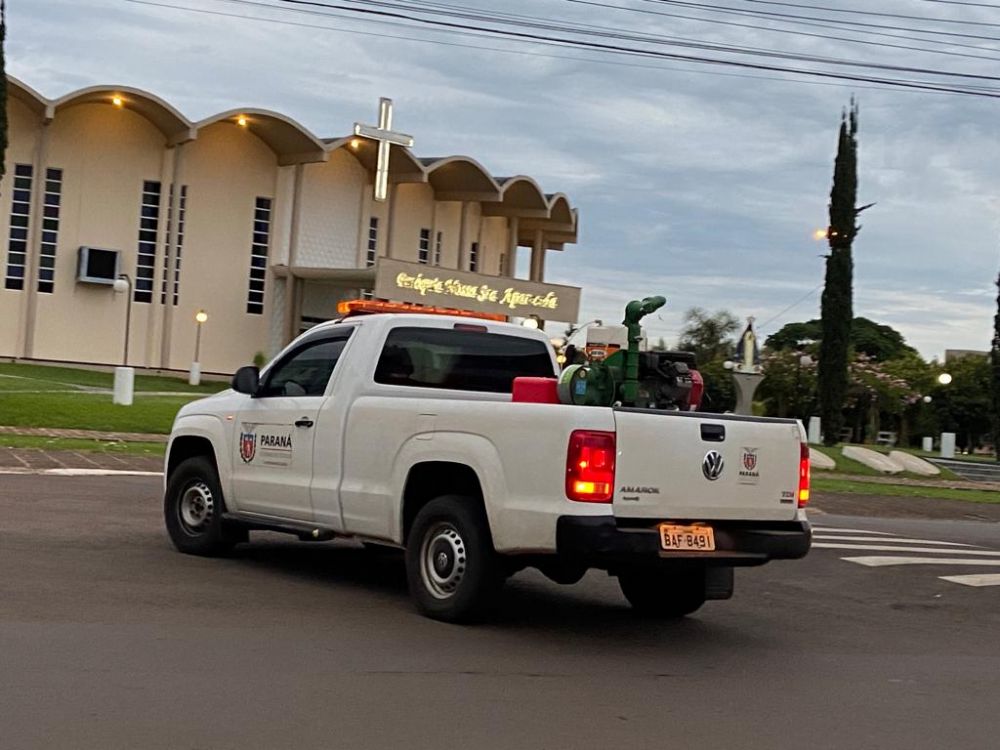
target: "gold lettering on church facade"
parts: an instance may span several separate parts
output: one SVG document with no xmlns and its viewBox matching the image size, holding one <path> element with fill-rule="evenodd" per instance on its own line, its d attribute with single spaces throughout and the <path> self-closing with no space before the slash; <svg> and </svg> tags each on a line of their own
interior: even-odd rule
<svg viewBox="0 0 1000 750">
<path fill-rule="evenodd" d="M 396 288 L 413 290 L 423 297 L 432 296 L 454 297 L 501 304 L 512 311 L 523 308 L 557 310 L 559 305 L 559 296 L 551 291 L 543 296 L 520 290 L 515 287 L 509 287 L 501 291 L 486 284 L 470 284 L 454 278 L 428 277 L 421 273 L 414 275 L 400 272 L 395 278 Z"/>
<path fill-rule="evenodd" d="M 499 276 L 491 276 L 455 269 L 449 269 L 393 259 L 381 258 L 378 262 L 374 290 L 374 297 L 388 300 L 514 316 L 534 315 L 542 320 L 576 320 L 579 310 L 580 292 L 578 288 Z"/>
</svg>

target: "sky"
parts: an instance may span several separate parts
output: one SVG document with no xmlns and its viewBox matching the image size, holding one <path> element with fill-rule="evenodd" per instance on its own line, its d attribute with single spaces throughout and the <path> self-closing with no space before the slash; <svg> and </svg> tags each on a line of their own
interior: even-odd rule
<svg viewBox="0 0 1000 750">
<path fill-rule="evenodd" d="M 827 209 L 841 112 L 853 94 L 860 104 L 858 204 L 877 204 L 862 214 L 854 251 L 854 313 L 894 327 L 929 360 L 949 349 L 989 349 L 996 303 L 995 282 L 1000 265 L 1000 99 L 882 88 L 861 82 L 843 82 L 681 61 L 615 56 L 320 14 L 321 9 L 271 0 L 156 0 L 156 5 L 120 0 L 8 0 L 7 71 L 50 98 L 96 83 L 137 86 L 165 98 L 193 120 L 236 107 L 263 107 L 286 113 L 322 137 L 345 135 L 356 121 L 374 122 L 380 95 L 394 99 L 394 128 L 414 135 L 417 156 L 469 155 L 498 175 L 530 173 L 547 192 L 565 192 L 580 213 L 579 243 L 548 254 L 547 281 L 583 287 L 580 320 L 619 321 L 627 300 L 662 293 L 668 305 L 645 321 L 648 335 L 675 344 L 691 306 L 754 317 L 764 337 L 789 322 L 818 318 L 827 246 L 812 235 L 828 223 Z M 773 31 L 808 27 L 650 0 L 504 0 L 440 0 L 463 8 L 494 9 L 599 28 L 925 69 L 994 75 L 1000 55 L 1000 9 L 932 0 L 787 0 L 794 4 L 923 16 L 955 34 L 952 47 L 813 27 L 814 38 Z M 815 11 L 759 0 L 700 0 L 700 5 L 816 15 Z M 837 41 L 838 36 L 946 51 L 946 55 Z M 903 26 L 917 22 L 823 11 L 828 16 Z M 401 5 L 426 6 L 429 0 L 399 0 Z M 720 19 L 757 28 L 726 26 Z"/>
</svg>

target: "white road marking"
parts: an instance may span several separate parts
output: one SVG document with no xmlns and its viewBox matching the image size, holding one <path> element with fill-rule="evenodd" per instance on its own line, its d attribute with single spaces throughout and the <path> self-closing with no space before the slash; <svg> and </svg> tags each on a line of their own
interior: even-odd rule
<svg viewBox="0 0 1000 750">
<path fill-rule="evenodd" d="M 885 545 L 843 544 L 821 542 L 813 544 L 813 548 L 821 548 L 855 550 L 882 551 L 911 553 L 915 552 L 932 554 L 936 553 L 958 555 L 975 555 L 989 557 L 1000 557 L 1000 552 L 995 551 L 921 547 L 901 547 Z"/>
<path fill-rule="evenodd" d="M 829 527 L 825 527 L 813 525 L 812 528 L 813 532 L 844 534 L 863 534 L 885 536 L 895 536 L 892 533 L 859 529 L 853 529 Z"/>
<path fill-rule="evenodd" d="M 884 537 L 854 536 L 832 535 L 818 534 L 813 536 L 813 539 L 818 540 L 862 542 L 885 543 L 885 542 L 910 544 L 917 543 L 959 547 L 974 547 L 975 545 L 924 539 L 905 538 L 895 537 L 888 539 Z"/>
<path fill-rule="evenodd" d="M 96 469 L 74 469 L 64 468 L 42 469 L 18 468 L 5 468 L 0 470 L 0 475 L 31 475 L 76 477 L 97 476 L 145 476 L 158 477 L 162 476 L 164 472 L 154 471 Z"/>
<path fill-rule="evenodd" d="M 1000 565 L 1000 560 L 984 560 L 945 558 L 895 556 L 866 556 L 862 557 L 845 557 L 840 559 L 870 567 L 879 567 L 899 565 L 927 564 L 936 565 L 960 565 L 993 566 Z"/>
<path fill-rule="evenodd" d="M 970 574 L 972 575 L 940 576 L 940 579 L 968 586 L 978 587 L 989 586 L 1000 586 L 1000 574 Z"/>
</svg>

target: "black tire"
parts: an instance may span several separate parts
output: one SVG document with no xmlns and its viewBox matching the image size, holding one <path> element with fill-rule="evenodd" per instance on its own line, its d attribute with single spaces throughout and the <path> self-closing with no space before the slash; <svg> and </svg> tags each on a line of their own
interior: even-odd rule
<svg viewBox="0 0 1000 750">
<path fill-rule="evenodd" d="M 177 549 L 183 553 L 204 556 L 216 556 L 228 553 L 236 543 L 248 541 L 247 530 L 224 523 L 222 515 L 225 511 L 225 504 L 221 487 L 215 467 L 207 457 L 193 457 L 185 460 L 172 472 L 168 480 L 164 501 L 165 524 L 171 540 Z"/>
<path fill-rule="evenodd" d="M 636 613 L 642 616 L 667 619 L 684 617 L 698 610 L 706 601 L 705 578 L 705 570 L 703 566 L 664 570 L 639 570 L 618 572 L 618 581 L 622 592 Z"/>
<path fill-rule="evenodd" d="M 406 553 L 406 568 L 410 594 L 419 612 L 431 618 L 448 622 L 470 622 L 482 619 L 490 609 L 504 580 L 499 558 L 494 549 L 488 523 L 479 499 L 459 496 L 442 496 L 431 501 L 418 512 L 407 540 Z"/>
</svg>

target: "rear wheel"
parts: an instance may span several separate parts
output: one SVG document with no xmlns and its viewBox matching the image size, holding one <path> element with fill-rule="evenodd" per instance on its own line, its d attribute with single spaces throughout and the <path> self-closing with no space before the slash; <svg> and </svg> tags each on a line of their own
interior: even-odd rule
<svg viewBox="0 0 1000 750">
<path fill-rule="evenodd" d="M 618 581 L 623 594 L 637 614 L 648 617 L 667 618 L 679 618 L 692 613 L 701 607 L 706 600 L 705 579 L 705 567 L 686 567 L 681 569 L 671 570 L 639 570 L 618 572 Z"/>
<path fill-rule="evenodd" d="M 481 618 L 493 603 L 503 580 L 499 558 L 494 550 L 487 520 L 479 500 L 457 496 L 444 496 L 431 501 L 418 512 L 407 541 L 406 566 L 410 592 L 419 612 L 431 618 L 451 622 L 470 622 Z"/>
<path fill-rule="evenodd" d="M 174 471 L 168 480 L 164 503 L 165 524 L 172 542 L 179 551 L 189 554 L 212 556 L 227 553 L 236 543 L 247 541 L 248 536 L 245 530 L 230 526 L 224 522 L 222 517 L 225 507 L 221 486 L 214 465 L 205 457 L 192 457 L 182 462 Z"/>
</svg>

